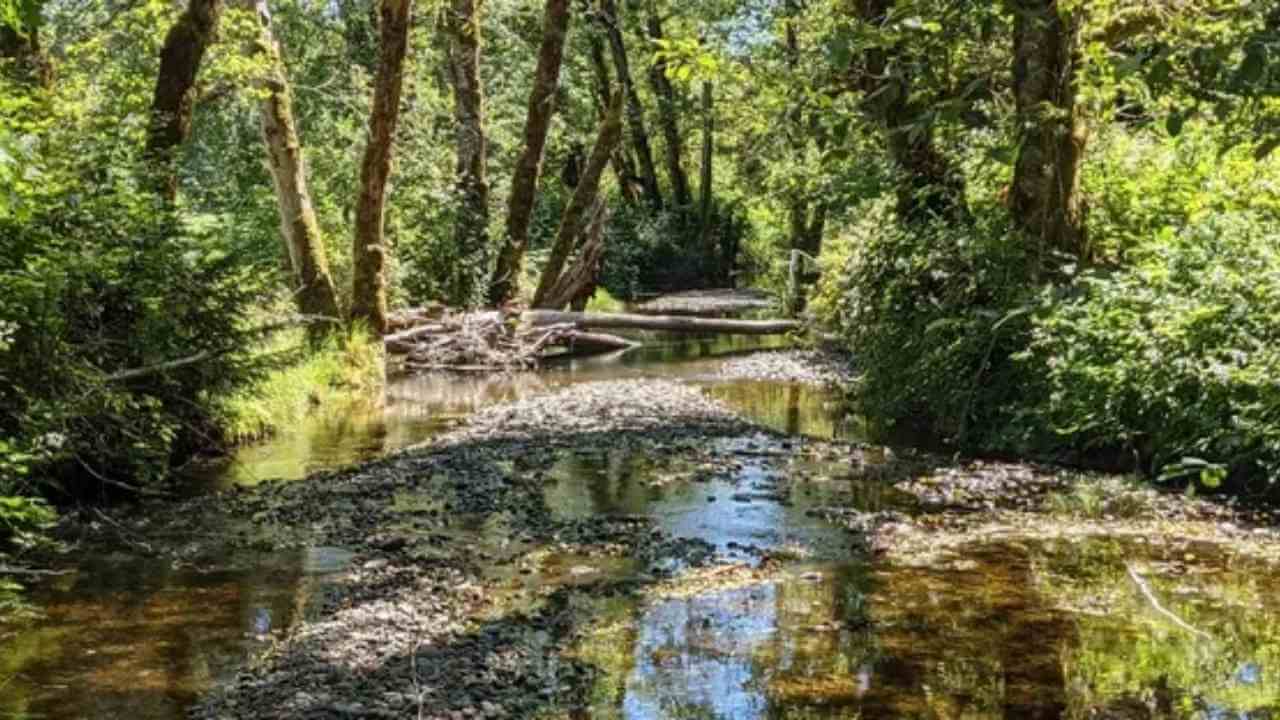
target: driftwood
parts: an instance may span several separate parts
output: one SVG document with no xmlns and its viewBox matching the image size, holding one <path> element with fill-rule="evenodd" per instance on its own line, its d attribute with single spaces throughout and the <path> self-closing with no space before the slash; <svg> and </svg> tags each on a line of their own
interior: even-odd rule
<svg viewBox="0 0 1280 720">
<path fill-rule="evenodd" d="M 520 318 L 528 325 L 534 327 L 561 325 L 590 329 L 632 329 L 681 332 L 760 335 L 781 334 L 801 330 L 802 324 L 792 320 L 747 320 L 610 313 L 565 312 L 542 310 L 528 310 Z"/>
<path fill-rule="evenodd" d="M 585 332 L 570 324 L 555 324 L 536 327 L 518 327 L 511 317 L 501 311 L 444 314 L 421 324 L 384 337 L 384 346 L 389 354 L 403 356 L 403 367 L 414 370 L 447 370 L 474 372 L 532 368 L 549 358 L 607 352 L 633 347 L 636 343 L 613 335 Z"/>
</svg>

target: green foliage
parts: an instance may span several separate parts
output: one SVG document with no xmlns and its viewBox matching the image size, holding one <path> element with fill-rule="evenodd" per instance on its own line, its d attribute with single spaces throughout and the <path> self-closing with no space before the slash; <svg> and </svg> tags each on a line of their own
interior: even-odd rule
<svg viewBox="0 0 1280 720">
<path fill-rule="evenodd" d="M 276 365 L 260 380 L 217 400 L 215 421 L 224 439 L 233 443 L 249 442 L 295 425 L 313 408 L 352 397 L 368 398 L 381 384 L 383 360 L 380 344 L 361 330 L 331 335 L 320 349 L 311 348 L 302 330 L 273 337 L 261 355 L 272 359 Z"/>
<path fill-rule="evenodd" d="M 938 222 L 906 227 L 894 220 L 888 200 L 880 200 L 868 207 L 851 231 L 854 250 L 847 264 L 837 316 L 840 330 L 857 359 L 864 376 L 855 391 L 866 415 L 887 426 L 925 432 L 966 445 L 981 445 L 992 428 L 1001 426 L 1012 402 L 1027 390 L 1025 375 L 1008 358 L 1025 343 L 1027 325 L 1025 305 L 1032 297 L 1033 286 L 1027 282 L 1032 261 L 1023 243 L 1006 231 L 1002 218 L 980 215 L 972 227 Z M 832 303 L 828 286 L 821 307 L 829 314 Z"/>
<path fill-rule="evenodd" d="M 1271 226 L 1260 226 L 1255 215 L 1215 214 L 1180 229 L 1166 228 L 1133 255 L 1133 266 L 1109 272 L 1090 272 L 1063 298 L 1047 293 L 1035 317 L 1028 350 L 1019 356 L 1021 368 L 1045 379 L 1047 392 L 1026 402 L 1019 421 L 1053 430 L 1062 445 L 1073 450 L 1122 449 L 1139 455 L 1153 471 L 1180 477 L 1192 473 L 1213 483 L 1216 465 L 1250 477 L 1280 478 L 1280 286 L 1280 237 Z"/>
</svg>

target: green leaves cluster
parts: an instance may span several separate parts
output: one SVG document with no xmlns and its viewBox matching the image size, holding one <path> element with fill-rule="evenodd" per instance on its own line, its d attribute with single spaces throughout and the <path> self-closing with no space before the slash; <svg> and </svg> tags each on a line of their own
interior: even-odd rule
<svg viewBox="0 0 1280 720">
<path fill-rule="evenodd" d="M 1027 404 L 1024 421 L 1053 429 L 1060 441 L 1076 450 L 1124 448 L 1155 473 L 1181 477 L 1190 473 L 1216 481 L 1222 475 L 1213 468 L 1226 468 L 1239 477 L 1278 479 L 1280 475 L 1280 294 L 1280 236 L 1247 213 L 1213 215 L 1183 228 L 1163 230 L 1133 258 L 1133 265 L 1123 271 L 1089 273 L 1066 299 L 1047 298 L 1034 323 L 1028 349 L 1018 357 L 1026 370 L 1046 380 L 1046 393 Z"/>
</svg>

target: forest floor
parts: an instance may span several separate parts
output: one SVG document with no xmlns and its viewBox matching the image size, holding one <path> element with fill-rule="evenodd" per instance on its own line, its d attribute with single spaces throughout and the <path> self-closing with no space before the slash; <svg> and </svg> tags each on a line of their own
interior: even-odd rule
<svg viewBox="0 0 1280 720">
<path fill-rule="evenodd" d="M 243 552 L 322 546 L 351 550 L 354 559 L 311 599 L 303 621 L 277 631 L 267 652 L 203 698 L 192 718 L 333 717 L 505 718 L 576 717 L 598 699 L 608 664 L 581 650 L 598 630 L 592 602 L 641 604 L 811 575 L 815 563 L 875 562 L 934 568 L 968 568 L 972 547 L 1054 538 L 1127 537 L 1158 545 L 1162 538 L 1212 543 L 1271 562 L 1280 559 L 1276 514 L 1162 492 L 1134 482 L 1018 463 L 966 461 L 918 452 L 785 436 L 748 422 L 692 385 L 662 379 L 586 382 L 482 410 L 463 425 L 424 445 L 357 467 L 195 499 L 129 519 L 123 513 L 100 527 L 115 543 L 172 553 L 175 566 L 219 562 Z M 829 359 L 812 353 L 785 351 L 728 360 L 723 371 L 729 377 L 835 383 Z"/>
</svg>

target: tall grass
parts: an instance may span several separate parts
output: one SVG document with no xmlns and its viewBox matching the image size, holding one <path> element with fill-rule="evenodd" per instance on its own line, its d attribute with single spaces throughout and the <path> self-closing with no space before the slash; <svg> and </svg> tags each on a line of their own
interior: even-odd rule
<svg viewBox="0 0 1280 720">
<path fill-rule="evenodd" d="M 217 422 L 226 440 L 234 444 L 243 444 L 264 438 L 297 423 L 316 407 L 372 397 L 381 387 L 384 380 L 384 368 L 381 343 L 362 330 L 354 330 L 347 334 L 336 334 L 317 349 L 298 355 L 295 351 L 306 344 L 304 330 L 277 335 L 263 350 L 264 354 L 290 358 L 259 382 L 226 398 L 218 405 Z"/>
</svg>

